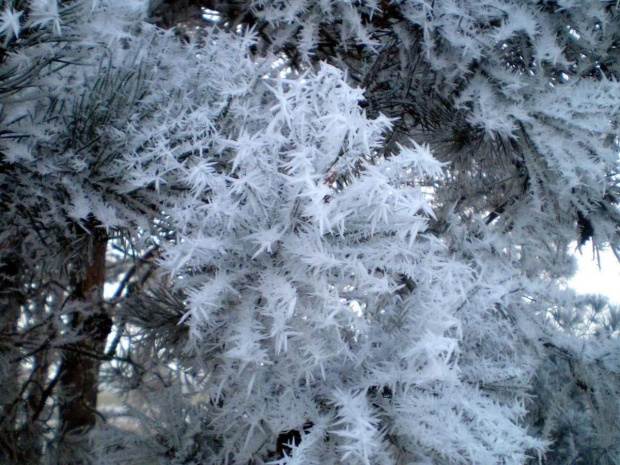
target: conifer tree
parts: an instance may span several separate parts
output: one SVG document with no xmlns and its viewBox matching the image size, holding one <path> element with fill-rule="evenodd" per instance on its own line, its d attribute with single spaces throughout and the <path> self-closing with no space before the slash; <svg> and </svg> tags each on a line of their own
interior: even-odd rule
<svg viewBox="0 0 620 465">
<path fill-rule="evenodd" d="M 577 298 L 560 285 L 575 270 L 571 250 L 588 242 L 618 251 L 618 11 L 614 2 L 434 1 L 217 1 L 186 5 L 164 4 L 147 11 L 143 2 L 78 0 L 67 4 L 46 1 L 4 1 L 0 18 L 3 52 L 0 65 L 0 269 L 2 282 L 0 328 L 0 458 L 11 463 L 318 463 L 527 463 L 617 463 L 619 456 L 618 311 L 599 298 Z M 104 411 L 96 392 L 113 391 L 126 402 L 121 415 Z"/>
</svg>

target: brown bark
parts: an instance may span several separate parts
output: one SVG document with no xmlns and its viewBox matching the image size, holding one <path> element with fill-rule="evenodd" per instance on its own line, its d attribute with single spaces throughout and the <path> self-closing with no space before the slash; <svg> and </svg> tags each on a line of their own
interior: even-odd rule
<svg viewBox="0 0 620 465">
<path fill-rule="evenodd" d="M 71 442 L 94 426 L 97 416 L 98 370 L 104 353 L 105 343 L 112 326 L 112 321 L 101 305 L 103 288 L 105 280 L 107 235 L 101 230 L 94 228 L 86 239 L 87 246 L 82 256 L 80 269 L 75 273 L 74 284 L 74 297 L 81 305 L 81 309 L 72 315 L 72 325 L 79 338 L 79 342 L 68 344 L 65 348 L 60 380 L 61 395 L 60 410 L 61 441 L 72 438 Z"/>
</svg>

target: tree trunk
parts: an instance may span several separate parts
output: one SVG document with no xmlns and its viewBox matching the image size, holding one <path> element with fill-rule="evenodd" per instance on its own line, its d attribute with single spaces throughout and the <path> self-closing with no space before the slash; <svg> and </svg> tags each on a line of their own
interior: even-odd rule
<svg viewBox="0 0 620 465">
<path fill-rule="evenodd" d="M 101 305 L 105 280 L 107 235 L 95 226 L 90 234 L 83 233 L 86 245 L 81 262 L 74 276 L 74 298 L 82 307 L 72 315 L 72 326 L 79 338 L 78 342 L 67 344 L 64 351 L 64 358 L 61 369 L 60 386 L 60 421 L 61 453 L 63 463 L 83 463 L 70 459 L 66 454 L 72 455 L 79 450 L 85 434 L 95 425 L 97 417 L 98 370 L 104 353 L 106 339 L 112 327 L 112 321 Z"/>
</svg>

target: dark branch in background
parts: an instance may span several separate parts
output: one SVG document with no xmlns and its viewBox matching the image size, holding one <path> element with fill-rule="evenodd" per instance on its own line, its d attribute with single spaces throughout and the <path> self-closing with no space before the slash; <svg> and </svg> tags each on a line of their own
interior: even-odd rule
<svg viewBox="0 0 620 465">
<path fill-rule="evenodd" d="M 118 286 L 111 300 L 113 306 L 123 294 L 125 290 L 131 281 L 141 270 L 143 266 L 149 266 L 150 268 L 142 277 L 137 285 L 137 290 L 143 290 L 144 285 L 153 272 L 155 268 L 151 260 L 157 256 L 159 248 L 158 246 L 153 246 L 145 252 L 143 256 L 138 258 L 127 272 L 126 272 Z M 126 316 L 122 315 L 117 325 L 115 337 L 111 343 L 109 349 L 105 352 L 108 356 L 116 353 L 116 350 L 121 339 L 126 325 Z"/>
</svg>

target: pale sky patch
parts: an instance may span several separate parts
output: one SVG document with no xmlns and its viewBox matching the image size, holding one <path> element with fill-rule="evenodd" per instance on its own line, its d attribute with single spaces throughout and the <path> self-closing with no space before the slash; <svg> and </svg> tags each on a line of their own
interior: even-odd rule
<svg viewBox="0 0 620 465">
<path fill-rule="evenodd" d="M 608 297 L 612 303 L 620 305 L 620 264 L 611 250 L 600 253 L 600 269 L 596 255 L 592 254 L 592 249 L 586 246 L 583 247 L 581 254 L 578 252 L 574 255 L 577 257 L 579 269 L 572 279 L 568 281 L 568 285 L 580 294 L 601 294 Z"/>
</svg>

